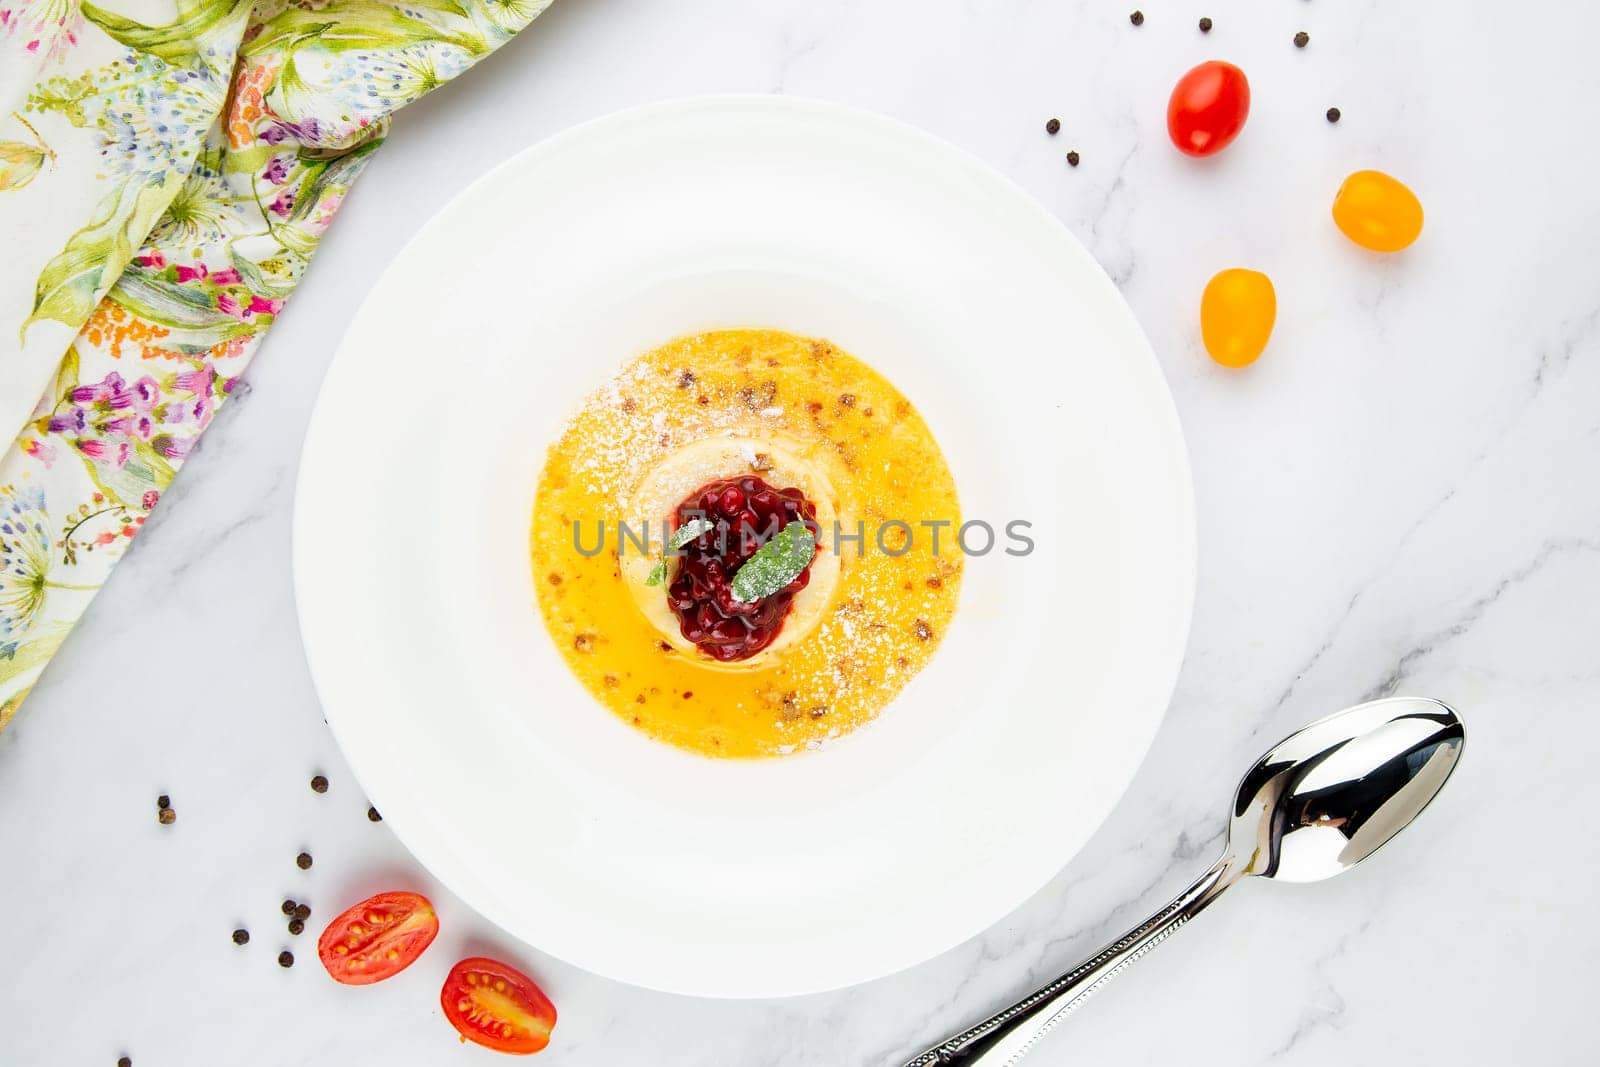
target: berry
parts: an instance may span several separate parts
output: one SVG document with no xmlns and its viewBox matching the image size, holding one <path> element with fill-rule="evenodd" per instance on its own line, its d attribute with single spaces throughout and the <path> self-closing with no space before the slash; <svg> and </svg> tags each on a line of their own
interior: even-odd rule
<svg viewBox="0 0 1600 1067">
<path fill-rule="evenodd" d="M 809 566 L 786 587 L 770 597 L 751 603 L 735 600 L 730 585 L 740 566 L 775 532 L 795 520 L 815 521 L 815 508 L 798 488 L 775 489 L 759 478 L 747 476 L 710 483 L 688 495 L 677 511 L 679 526 L 701 516 L 711 522 L 714 528 L 684 547 L 678 571 L 667 591 L 668 603 L 677 618 L 683 636 L 712 657 L 725 663 L 749 658 L 771 644 L 781 630 L 795 595 L 809 583 Z"/>
</svg>

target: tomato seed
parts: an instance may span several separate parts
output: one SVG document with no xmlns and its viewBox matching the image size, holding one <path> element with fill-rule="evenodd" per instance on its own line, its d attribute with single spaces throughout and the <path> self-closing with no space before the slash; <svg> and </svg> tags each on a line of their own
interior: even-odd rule
<svg viewBox="0 0 1600 1067">
<path fill-rule="evenodd" d="M 307 870 L 311 868 L 313 864 L 313 858 L 309 853 L 303 851 L 296 856 L 296 865 L 302 870 Z"/>
<path fill-rule="evenodd" d="M 169 807 L 163 807 L 158 812 L 158 822 L 162 825 L 170 825 L 175 823 L 177 817 L 175 810 Z"/>
<path fill-rule="evenodd" d="M 326 793 L 329 787 L 328 779 L 324 776 L 319 774 L 313 777 L 310 782 L 310 786 L 313 791 L 319 794 Z"/>
<path fill-rule="evenodd" d="M 288 968 L 292 966 L 294 962 L 294 957 L 291 952 L 284 950 L 277 957 L 279 965 L 284 968 Z"/>
<path fill-rule="evenodd" d="M 366 814 L 369 821 L 374 823 L 382 821 L 382 817 L 375 807 L 369 807 Z"/>
<path fill-rule="evenodd" d="M 298 905 L 291 897 L 284 900 L 281 906 L 282 913 L 286 916 L 292 917 L 295 915 Z"/>
<path fill-rule="evenodd" d="M 240 928 L 233 931 L 232 938 L 233 942 L 237 945 L 246 945 L 251 937 L 246 929 Z"/>
<path fill-rule="evenodd" d="M 290 920 L 287 926 L 289 933 L 297 936 L 304 931 L 304 923 L 299 917 Z"/>
</svg>

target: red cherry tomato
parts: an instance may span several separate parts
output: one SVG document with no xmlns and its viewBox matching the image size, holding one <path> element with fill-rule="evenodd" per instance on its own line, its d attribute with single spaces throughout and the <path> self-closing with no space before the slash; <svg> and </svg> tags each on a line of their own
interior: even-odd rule
<svg viewBox="0 0 1600 1067">
<path fill-rule="evenodd" d="M 515 1054 L 534 1054 L 547 1046 L 556 1021 L 556 1009 L 532 980 L 511 966 L 491 959 L 475 957 L 462 960 L 452 968 L 441 990 L 441 1005 L 446 1017 L 459 1033 L 463 1042 L 470 1041 L 494 1050 Z"/>
<path fill-rule="evenodd" d="M 1169 100 L 1167 120 L 1169 134 L 1176 147 L 1186 154 L 1199 157 L 1210 156 L 1220 151 L 1234 140 L 1244 125 L 1249 112 L 1250 92 L 1245 74 L 1237 67 L 1224 61 L 1207 61 L 1193 68 L 1180 78 Z"/>
<path fill-rule="evenodd" d="M 409 966 L 428 946 L 439 931 L 439 922 L 431 904 L 424 896 L 409 892 L 384 892 L 376 895 L 346 910 L 331 921 L 317 942 L 319 958 L 336 982 L 353 985 L 370 984 L 388 978 Z"/>
</svg>

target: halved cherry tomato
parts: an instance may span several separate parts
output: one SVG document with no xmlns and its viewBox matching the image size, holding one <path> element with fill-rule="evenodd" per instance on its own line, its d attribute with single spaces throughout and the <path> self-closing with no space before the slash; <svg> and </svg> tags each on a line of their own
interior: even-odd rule
<svg viewBox="0 0 1600 1067">
<path fill-rule="evenodd" d="M 1222 150 L 1239 134 L 1249 113 L 1250 93 L 1248 82 L 1242 70 L 1230 63 L 1212 60 L 1196 66 L 1180 78 L 1170 98 L 1167 115 L 1169 135 L 1177 148 L 1186 154 L 1199 157 L 1210 156 Z"/>
<path fill-rule="evenodd" d="M 535 1053 L 545 1048 L 556 1022 L 556 1010 L 551 1002 L 531 979 L 507 964 L 486 958 L 476 957 L 462 960 L 451 969 L 441 990 L 441 1005 L 447 1018 L 459 1033 L 463 1042 L 470 1041 L 498 1051 L 519 1054 Z"/>
<path fill-rule="evenodd" d="M 439 923 L 431 903 L 423 896 L 410 892 L 384 892 L 376 895 L 350 908 L 333 919 L 318 939 L 318 956 L 331 977 L 342 984 L 361 985 L 378 982 L 402 971 L 418 958 L 438 934 Z"/>
</svg>

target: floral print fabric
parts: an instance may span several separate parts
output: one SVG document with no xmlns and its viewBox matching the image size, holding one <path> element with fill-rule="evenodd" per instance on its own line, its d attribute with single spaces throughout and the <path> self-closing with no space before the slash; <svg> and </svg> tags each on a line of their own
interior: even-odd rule
<svg viewBox="0 0 1600 1067">
<path fill-rule="evenodd" d="M 213 0 L 127 0 L 103 7 L 88 0 L 0 0 L 0 229 L 8 238 L 0 268 L 0 441 L 10 441 L 0 459 L 0 727 L 4 726 L 157 503 L 292 293 L 345 194 L 383 139 L 391 112 L 455 76 L 535 19 L 551 0 Z"/>
</svg>

